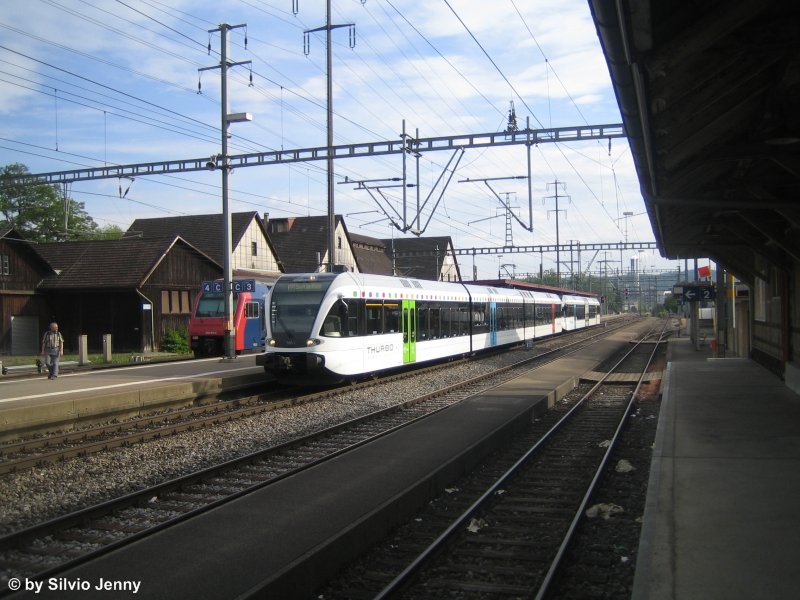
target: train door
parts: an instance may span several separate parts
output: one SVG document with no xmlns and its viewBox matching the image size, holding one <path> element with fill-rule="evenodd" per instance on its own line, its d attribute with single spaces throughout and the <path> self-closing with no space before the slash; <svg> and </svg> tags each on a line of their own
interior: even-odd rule
<svg viewBox="0 0 800 600">
<path fill-rule="evenodd" d="M 489 324 L 490 344 L 492 347 L 497 345 L 497 302 L 489 302 Z"/>
<path fill-rule="evenodd" d="M 416 313 L 415 300 L 402 300 L 402 324 L 403 346 L 403 363 L 412 363 L 416 361 Z"/>
</svg>

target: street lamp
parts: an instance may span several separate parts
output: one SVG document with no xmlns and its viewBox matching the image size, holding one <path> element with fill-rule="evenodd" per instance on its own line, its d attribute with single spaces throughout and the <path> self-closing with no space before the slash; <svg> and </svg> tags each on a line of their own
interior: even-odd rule
<svg viewBox="0 0 800 600">
<path fill-rule="evenodd" d="M 253 119 L 249 113 L 228 113 L 227 71 L 234 66 L 247 65 L 252 61 L 233 62 L 228 60 L 228 31 L 244 27 L 245 25 L 230 25 L 223 23 L 217 29 L 209 30 L 209 34 L 220 32 L 220 62 L 217 66 L 199 68 L 200 72 L 220 68 L 221 154 L 211 158 L 205 165 L 212 170 L 217 166 L 221 167 L 222 181 L 223 251 L 223 276 L 224 320 L 224 359 L 235 359 L 235 332 L 233 326 L 232 283 L 232 266 L 231 217 L 228 196 L 228 179 L 231 170 L 228 153 L 229 123 L 249 121 Z"/>
<path fill-rule="evenodd" d="M 228 137 L 228 127 L 230 123 L 246 122 L 252 120 L 252 115 L 248 113 L 234 113 L 225 115 L 222 139 L 221 169 L 222 175 L 222 207 L 224 232 L 223 237 L 223 282 L 225 314 L 224 341 L 224 359 L 236 359 L 235 342 L 235 331 L 233 325 L 232 281 L 233 277 L 232 260 L 232 221 L 229 203 L 229 176 L 232 170 L 228 161 L 227 141 Z"/>
</svg>

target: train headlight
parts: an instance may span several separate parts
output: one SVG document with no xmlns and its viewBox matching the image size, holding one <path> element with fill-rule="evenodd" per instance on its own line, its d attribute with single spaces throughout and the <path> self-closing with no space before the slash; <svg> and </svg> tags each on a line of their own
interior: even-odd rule
<svg viewBox="0 0 800 600">
<path fill-rule="evenodd" d="M 306 342 L 307 347 L 309 347 L 321 344 L 321 340 L 317 339 L 308 339 Z"/>
<path fill-rule="evenodd" d="M 268 343 L 269 346 L 272 347 L 276 346 L 276 341 L 274 338 L 270 338 L 267 343 Z"/>
</svg>

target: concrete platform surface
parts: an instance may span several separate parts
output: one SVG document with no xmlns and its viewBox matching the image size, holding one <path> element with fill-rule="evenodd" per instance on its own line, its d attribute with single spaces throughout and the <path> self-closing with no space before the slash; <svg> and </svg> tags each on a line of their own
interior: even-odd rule
<svg viewBox="0 0 800 600">
<path fill-rule="evenodd" d="M 789 390 L 779 378 L 749 359 L 712 359 L 705 350 L 696 351 L 685 338 L 672 341 L 653 460 L 633 595 L 634 600 L 761 599 L 797 598 L 800 593 L 800 445 L 800 397 Z"/>
<path fill-rule="evenodd" d="M 255 381 L 262 381 L 265 377 L 263 369 L 255 365 L 255 355 L 246 355 L 230 361 L 214 358 L 150 364 L 64 373 L 55 380 L 48 380 L 46 375 L 23 379 L 0 380 L 0 439 L 11 438 L 16 434 L 79 423 L 96 416 L 108 418 L 112 416 L 123 417 L 135 416 L 164 404 L 193 399 L 199 395 L 213 395 Z"/>
</svg>

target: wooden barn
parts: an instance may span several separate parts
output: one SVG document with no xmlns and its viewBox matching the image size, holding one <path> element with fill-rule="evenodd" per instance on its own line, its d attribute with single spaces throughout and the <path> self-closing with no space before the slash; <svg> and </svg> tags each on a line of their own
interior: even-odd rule
<svg viewBox="0 0 800 600">
<path fill-rule="evenodd" d="M 159 349 L 164 331 L 187 328 L 193 302 L 200 289 L 200 282 L 222 277 L 222 266 L 178 236 L 158 238 L 126 238 L 115 240 L 68 242 L 38 245 L 37 250 L 52 268 L 52 274 L 44 278 L 38 289 L 48 296 L 53 313 L 63 332 L 68 350 L 76 350 L 78 335 L 87 334 L 89 351 L 101 351 L 103 334 L 111 333 L 114 352 L 142 352 Z"/>
<path fill-rule="evenodd" d="M 36 251 L 37 246 L 27 241 L 13 227 L 0 231 L 0 354 L 22 354 L 31 355 L 38 354 L 40 337 L 52 316 L 46 295 L 37 289 L 40 282 L 46 277 L 53 274 L 51 267 Z"/>
<path fill-rule="evenodd" d="M 221 213 L 212 214 L 136 219 L 125 233 L 126 238 L 142 237 L 147 238 L 170 237 L 179 236 L 203 253 L 219 263 L 223 264 L 223 218 Z M 231 215 L 232 270 L 237 271 L 246 271 L 250 273 L 276 275 L 280 270 L 279 261 L 260 215 L 254 211 L 249 212 L 235 213 Z"/>
</svg>

